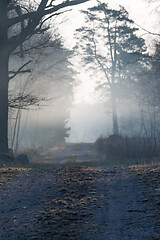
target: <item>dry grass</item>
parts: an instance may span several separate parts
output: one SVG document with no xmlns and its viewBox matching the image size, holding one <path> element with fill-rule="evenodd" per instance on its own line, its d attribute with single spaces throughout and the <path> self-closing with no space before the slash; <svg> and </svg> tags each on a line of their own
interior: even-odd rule
<svg viewBox="0 0 160 240">
<path fill-rule="evenodd" d="M 0 186 L 4 183 L 10 181 L 13 177 L 17 176 L 20 171 L 25 170 L 22 168 L 18 168 L 10 167 L 8 168 L 0 168 Z"/>
<path fill-rule="evenodd" d="M 151 203 L 154 210 L 154 221 L 156 222 L 156 226 L 157 226 L 154 233 L 150 236 L 149 240 L 159 240 L 160 238 L 160 162 L 153 162 L 149 164 L 139 165 L 135 165 L 131 167 L 132 171 L 133 169 L 137 174 L 138 181 L 142 183 L 141 184 L 146 186 L 146 191 L 143 192 L 145 196 L 144 202 L 149 202 Z"/>
<path fill-rule="evenodd" d="M 116 135 L 112 135 L 109 137 L 101 137 L 97 139 L 95 143 L 95 147 L 98 153 L 102 155 L 106 156 L 106 159 L 110 158 L 115 159 L 145 159 L 160 156 L 160 140 L 147 137 L 127 137 Z"/>
</svg>

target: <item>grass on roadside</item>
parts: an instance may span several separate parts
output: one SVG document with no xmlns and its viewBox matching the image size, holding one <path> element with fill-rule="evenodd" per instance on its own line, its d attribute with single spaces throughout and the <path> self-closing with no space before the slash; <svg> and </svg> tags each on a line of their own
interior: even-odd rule
<svg viewBox="0 0 160 240">
<path fill-rule="evenodd" d="M 9 167 L 7 168 L 0 168 L 0 188 L 2 184 L 9 181 L 15 176 L 17 176 L 20 171 L 25 170 L 21 168 L 17 168 Z"/>
</svg>

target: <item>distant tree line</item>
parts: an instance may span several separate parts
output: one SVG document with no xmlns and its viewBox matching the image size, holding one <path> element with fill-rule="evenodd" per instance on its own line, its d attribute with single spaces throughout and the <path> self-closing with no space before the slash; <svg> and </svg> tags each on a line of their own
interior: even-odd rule
<svg viewBox="0 0 160 240">
<path fill-rule="evenodd" d="M 17 69 L 10 70 L 10 61 L 11 55 L 18 53 L 22 59 L 28 50 L 33 50 L 33 48 L 41 49 L 41 44 L 39 44 L 39 40 L 41 43 L 41 37 L 50 27 L 48 24 L 50 19 L 54 17 L 59 15 L 65 11 L 67 11 L 67 7 L 70 7 L 88 1 L 86 0 L 78 0 L 68 1 L 68 0 L 55 3 L 55 1 L 49 0 L 33 1 L 5 0 L 0 0 L 0 153 L 8 153 L 8 107 L 9 105 L 8 98 L 9 80 L 11 79 L 20 73 L 27 71 L 25 68 L 28 62 L 29 65 L 30 60 L 26 62 L 23 62 L 21 66 Z M 32 36 L 35 36 L 36 41 L 31 41 L 33 40 Z M 44 40 L 43 45 L 44 46 L 46 42 Z M 38 41 L 38 45 L 32 43 L 37 43 Z"/>
<path fill-rule="evenodd" d="M 124 8 L 120 6 L 119 10 L 109 8 L 107 4 L 98 1 L 98 5 L 82 12 L 85 17 L 85 26 L 76 30 L 77 44 L 75 48 L 82 56 L 83 61 L 94 74 L 93 74 L 97 79 L 98 88 L 107 100 L 110 99 L 113 127 L 112 133 L 118 135 L 123 133 L 119 125 L 120 120 L 118 114 L 120 105 L 123 105 L 127 101 L 132 102 L 139 112 L 135 115 L 140 119 L 139 123 L 141 126 L 141 136 L 152 136 L 158 133 L 152 118 L 155 116 L 155 121 L 158 120 L 159 108 L 160 104 L 158 90 L 159 92 L 159 43 L 156 44 L 156 49 L 154 54 L 149 54 L 144 39 L 137 34 L 139 29 L 135 26 L 134 21 L 129 18 L 129 14 Z M 151 130 L 147 124 L 153 127 Z M 147 112 L 148 116 L 143 115 Z M 130 107 L 132 113 L 132 104 Z"/>
<path fill-rule="evenodd" d="M 104 99 L 107 106 L 110 105 L 113 129 L 110 133 L 113 138 L 101 138 L 95 143 L 98 147 L 98 151 L 107 152 L 117 153 L 118 156 L 122 155 L 128 157 L 137 153 L 139 157 L 144 157 L 159 153 L 160 143 L 160 91 L 160 42 L 155 42 L 155 49 L 154 53 L 150 53 L 147 48 L 145 41 L 138 33 L 139 29 L 132 19 L 129 18 L 129 14 L 121 5 L 118 10 L 112 9 L 105 2 L 97 1 L 97 5 L 82 12 L 85 18 L 85 25 L 76 30 L 77 43 L 75 49 L 82 57 L 85 67 L 91 71 L 91 77 L 97 77 L 97 87 Z M 133 148 L 135 152 L 133 154 Z"/>
</svg>

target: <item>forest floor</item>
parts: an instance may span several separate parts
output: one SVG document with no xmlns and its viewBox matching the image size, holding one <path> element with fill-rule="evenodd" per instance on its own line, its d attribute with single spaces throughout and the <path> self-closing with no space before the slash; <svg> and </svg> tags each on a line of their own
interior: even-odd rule
<svg viewBox="0 0 160 240">
<path fill-rule="evenodd" d="M 156 162 L 123 166 L 124 164 L 113 166 L 118 164 L 109 162 L 105 164 L 103 160 L 94 153 L 93 144 L 74 144 L 60 150 L 56 150 L 55 156 L 52 151 L 48 155 L 44 154 L 41 160 L 40 167 L 34 168 L 39 165 L 33 162 L 30 168 L 0 168 L 0 240 L 28 240 L 32 239 L 43 240 L 142 240 L 160 240 L 160 163 Z M 97 164 L 99 157 L 99 166 Z"/>
</svg>

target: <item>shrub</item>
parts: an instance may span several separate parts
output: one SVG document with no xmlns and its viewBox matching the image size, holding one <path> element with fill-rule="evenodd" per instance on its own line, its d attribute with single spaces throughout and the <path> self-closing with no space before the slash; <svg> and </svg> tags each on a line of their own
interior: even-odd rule
<svg viewBox="0 0 160 240">
<path fill-rule="evenodd" d="M 95 143 L 95 147 L 97 152 L 104 155 L 108 158 L 110 157 L 115 158 L 120 158 L 118 159 L 125 158 L 142 158 L 155 157 L 160 155 L 160 140 L 158 139 L 146 137 L 131 137 L 116 135 L 112 135 L 108 137 L 101 137 L 97 139 Z"/>
</svg>

